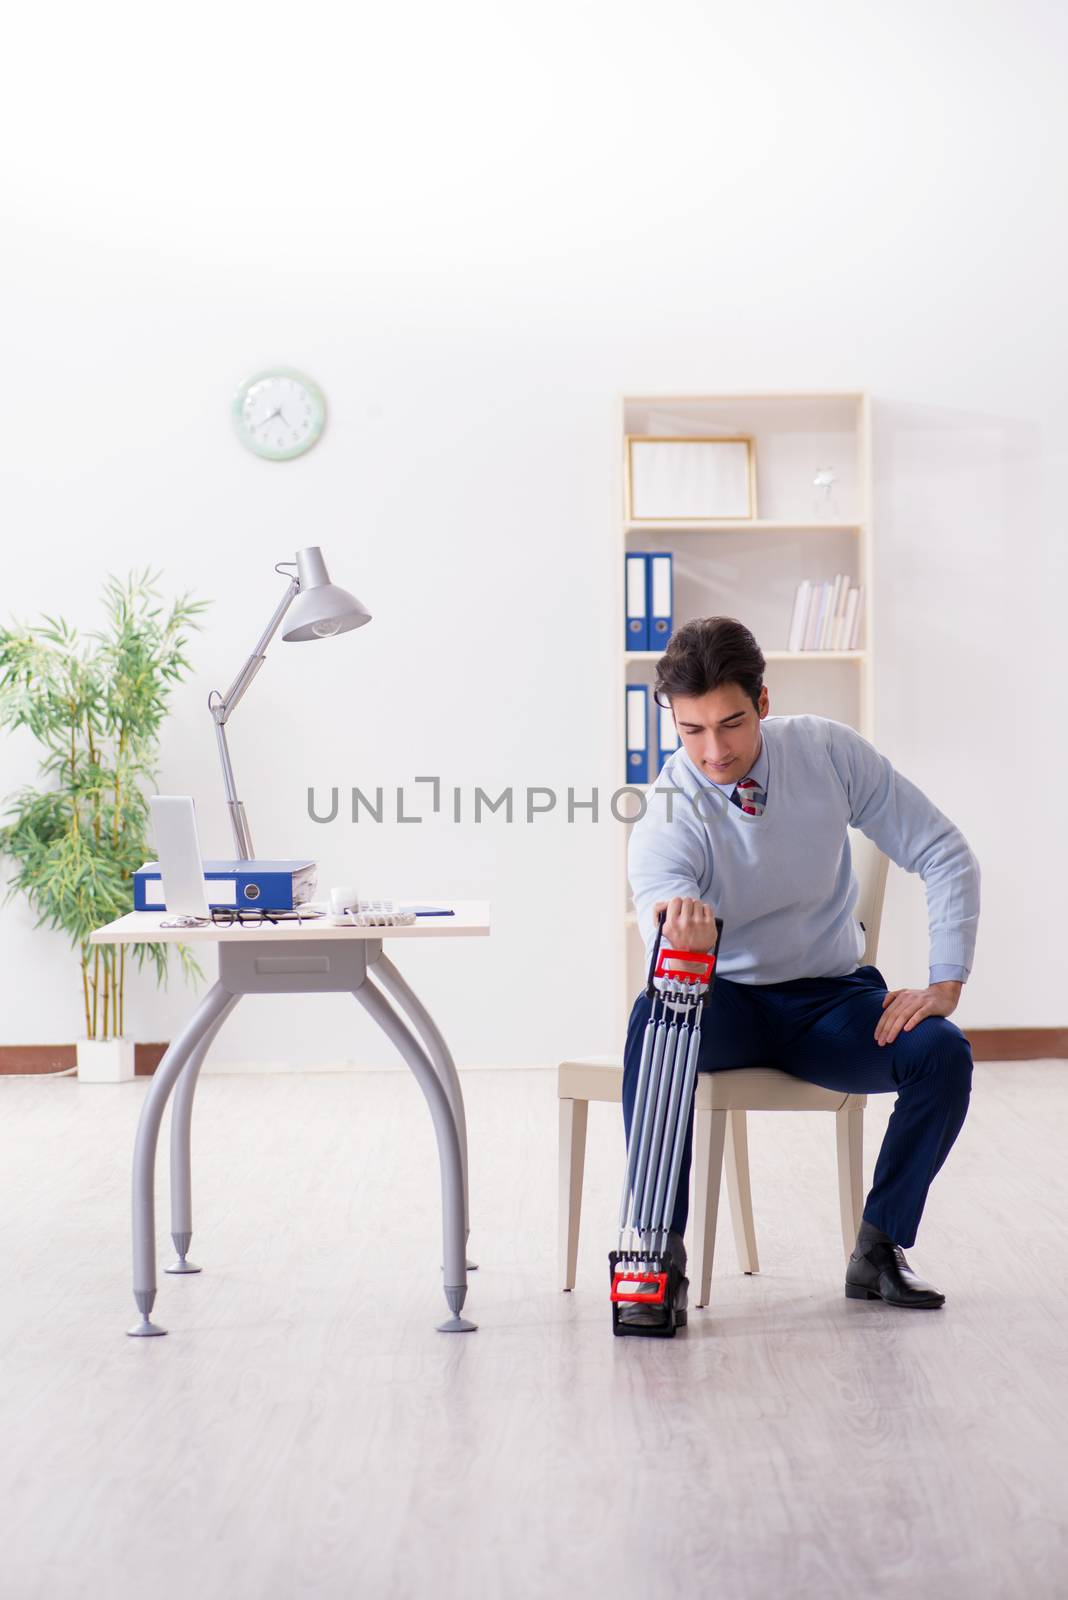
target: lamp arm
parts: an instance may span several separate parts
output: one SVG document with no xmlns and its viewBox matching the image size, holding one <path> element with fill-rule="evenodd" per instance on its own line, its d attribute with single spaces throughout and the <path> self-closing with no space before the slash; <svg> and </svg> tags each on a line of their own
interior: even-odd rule
<svg viewBox="0 0 1068 1600">
<path fill-rule="evenodd" d="M 212 697 L 218 696 L 214 703 L 209 699 L 215 722 L 224 722 L 239 701 L 261 665 L 267 648 L 278 629 L 289 607 L 299 591 L 299 582 L 293 578 L 266 627 L 225 695 L 219 696 L 217 691 L 212 691 Z"/>
<path fill-rule="evenodd" d="M 208 704 L 214 721 L 226 795 L 237 859 L 248 860 L 253 858 L 254 852 L 243 804 L 238 797 L 224 726 L 232 711 L 240 701 L 263 664 L 266 650 L 300 588 L 297 578 L 292 578 L 286 592 L 253 649 L 224 696 L 214 689 L 209 696 Z"/>
</svg>

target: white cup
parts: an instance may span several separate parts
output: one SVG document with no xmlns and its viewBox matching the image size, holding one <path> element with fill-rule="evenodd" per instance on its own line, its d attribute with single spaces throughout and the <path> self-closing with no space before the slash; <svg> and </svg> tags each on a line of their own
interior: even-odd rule
<svg viewBox="0 0 1068 1600">
<path fill-rule="evenodd" d="M 358 896 L 356 888 L 350 885 L 339 885 L 331 888 L 328 897 L 328 904 L 330 915 L 335 918 L 342 920 L 347 920 L 346 915 L 349 909 L 358 910 Z"/>
</svg>

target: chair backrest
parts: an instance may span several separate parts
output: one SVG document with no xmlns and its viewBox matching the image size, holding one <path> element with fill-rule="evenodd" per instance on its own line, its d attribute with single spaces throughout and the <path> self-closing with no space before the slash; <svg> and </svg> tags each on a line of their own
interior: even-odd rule
<svg viewBox="0 0 1068 1600">
<path fill-rule="evenodd" d="M 854 873 L 858 882 L 859 892 L 855 914 L 867 936 L 861 961 L 862 966 L 877 964 L 877 954 L 889 859 L 871 840 L 857 830 L 850 830 L 850 843 Z"/>
</svg>

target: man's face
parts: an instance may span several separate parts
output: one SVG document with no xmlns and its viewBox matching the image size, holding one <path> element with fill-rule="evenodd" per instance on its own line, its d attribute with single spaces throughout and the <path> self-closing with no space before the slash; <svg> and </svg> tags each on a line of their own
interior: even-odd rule
<svg viewBox="0 0 1068 1600">
<path fill-rule="evenodd" d="M 694 698 L 675 696 L 672 701 L 672 709 L 681 741 L 692 762 L 716 783 L 725 783 L 742 779 L 758 759 L 761 743 L 760 722 L 768 713 L 768 692 L 766 686 L 761 689 L 758 709 L 739 685 L 729 684 Z"/>
</svg>

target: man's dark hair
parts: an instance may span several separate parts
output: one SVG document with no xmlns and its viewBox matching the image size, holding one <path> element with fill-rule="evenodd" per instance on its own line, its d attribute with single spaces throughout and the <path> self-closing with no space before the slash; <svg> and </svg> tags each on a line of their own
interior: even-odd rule
<svg viewBox="0 0 1068 1600">
<path fill-rule="evenodd" d="M 739 685 L 757 708 L 766 663 L 764 656 L 751 631 L 735 618 L 709 617 L 687 623 L 673 635 L 666 651 L 657 664 L 654 697 L 662 705 L 677 696 L 696 698 L 728 684 Z"/>
</svg>

